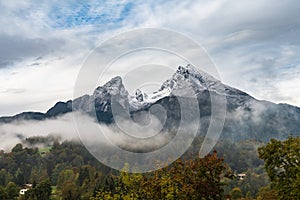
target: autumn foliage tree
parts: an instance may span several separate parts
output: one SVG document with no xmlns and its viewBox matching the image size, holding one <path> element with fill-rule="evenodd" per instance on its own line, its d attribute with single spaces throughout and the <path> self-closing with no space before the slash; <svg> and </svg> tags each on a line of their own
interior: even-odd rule
<svg viewBox="0 0 300 200">
<path fill-rule="evenodd" d="M 120 176 L 116 180 L 116 185 L 113 193 L 110 191 L 101 191 L 92 199 L 95 200 L 106 198 L 104 199 L 162 199 L 166 200 L 181 199 L 222 199 L 223 192 L 222 185 L 223 187 L 222 177 L 228 174 L 227 168 L 222 159 L 218 157 L 216 152 L 212 153 L 203 158 L 198 158 L 191 160 L 184 161 L 180 159 L 176 161 L 170 166 L 156 171 L 152 173 L 142 174 L 133 174 L 122 172 Z"/>
<path fill-rule="evenodd" d="M 203 199 L 201 198 L 210 199 L 221 199 L 223 192 L 222 185 L 223 187 L 222 178 L 228 174 L 226 165 L 224 163 L 222 158 L 218 158 L 216 151 L 211 154 L 209 154 L 203 158 L 198 158 L 191 160 L 186 161 L 178 160 L 169 167 L 156 171 L 153 176 L 145 176 L 143 180 L 142 185 L 145 191 L 144 194 L 147 199 Z"/>
</svg>

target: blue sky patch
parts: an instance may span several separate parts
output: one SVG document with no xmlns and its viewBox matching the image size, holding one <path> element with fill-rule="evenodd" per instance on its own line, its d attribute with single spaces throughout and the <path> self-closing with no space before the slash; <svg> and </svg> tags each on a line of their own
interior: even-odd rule
<svg viewBox="0 0 300 200">
<path fill-rule="evenodd" d="M 85 25 L 102 25 L 111 24 L 118 25 L 118 23 L 123 21 L 130 13 L 134 6 L 131 2 L 124 4 L 113 4 L 108 1 L 102 1 L 93 5 L 86 2 L 78 2 L 66 3 L 53 6 L 49 14 L 49 16 L 52 21 L 52 26 L 55 28 L 70 28 Z"/>
</svg>

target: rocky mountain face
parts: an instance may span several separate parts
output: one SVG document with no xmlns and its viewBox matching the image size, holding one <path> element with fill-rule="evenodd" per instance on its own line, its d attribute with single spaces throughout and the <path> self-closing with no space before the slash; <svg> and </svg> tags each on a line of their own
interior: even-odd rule
<svg viewBox="0 0 300 200">
<path fill-rule="evenodd" d="M 113 124 L 115 115 L 128 115 L 135 121 L 139 121 L 142 115 L 152 110 L 151 114 L 155 116 L 164 123 L 164 130 L 175 130 L 179 126 L 182 115 L 182 104 L 184 104 L 185 120 L 189 120 L 192 125 L 196 112 L 194 101 L 197 100 L 197 105 L 200 111 L 200 125 L 199 134 L 205 134 L 211 119 L 211 111 L 213 106 L 212 98 L 217 101 L 222 99 L 226 99 L 226 117 L 224 126 L 221 137 L 230 139 L 235 141 L 249 139 L 267 141 L 271 138 L 283 139 L 287 137 L 291 134 L 300 135 L 300 108 L 285 104 L 275 104 L 271 102 L 257 100 L 246 93 L 239 90 L 223 84 L 218 80 L 208 74 L 195 70 L 191 65 L 184 67 L 179 66 L 177 70 L 170 79 L 166 80 L 162 85 L 159 90 L 151 94 L 147 94 L 139 89 L 132 95 L 127 92 L 119 76 L 113 78 L 103 86 L 97 87 L 92 95 L 85 95 L 71 101 L 57 103 L 45 113 L 26 112 L 12 117 L 4 117 L 0 118 L 0 123 L 7 123 L 19 120 L 42 120 L 56 117 L 72 111 L 78 111 L 95 117 L 100 123 Z M 158 105 L 164 108 L 167 116 L 166 120 L 158 113 L 153 112 Z M 115 113 L 113 109 L 118 109 Z"/>
</svg>

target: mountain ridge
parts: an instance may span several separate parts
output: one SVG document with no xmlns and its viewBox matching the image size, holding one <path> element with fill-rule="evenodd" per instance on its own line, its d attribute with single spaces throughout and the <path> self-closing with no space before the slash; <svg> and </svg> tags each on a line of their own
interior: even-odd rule
<svg viewBox="0 0 300 200">
<path fill-rule="evenodd" d="M 221 137 L 236 139 L 258 139 L 267 140 L 272 137 L 283 139 L 292 133 L 296 134 L 300 134 L 300 108 L 287 104 L 277 104 L 267 101 L 256 99 L 245 92 L 226 85 L 208 74 L 198 71 L 189 64 L 185 67 L 179 66 L 177 70 L 170 79 L 166 80 L 161 86 L 158 91 L 148 94 L 139 89 L 132 95 L 127 92 L 120 76 L 116 76 L 102 86 L 97 87 L 92 95 L 84 95 L 75 99 L 64 102 L 58 102 L 45 113 L 33 112 L 26 112 L 10 117 L 0 117 L 0 123 L 8 123 L 20 120 L 40 120 L 51 119 L 73 111 L 78 111 L 86 113 L 92 116 L 96 113 L 96 117 L 99 122 L 109 124 L 114 123 L 112 104 L 119 106 L 123 113 L 127 114 L 133 119 L 138 119 L 142 112 L 148 111 L 156 105 L 163 106 L 166 110 L 169 118 L 166 122 L 166 130 L 176 127 L 180 120 L 180 106 L 177 98 L 182 98 L 187 104 L 191 103 L 191 98 L 187 92 L 193 90 L 197 99 L 201 113 L 201 128 L 198 134 L 203 134 L 207 128 L 210 121 L 212 104 L 211 99 L 212 94 L 218 99 L 226 98 L 226 110 L 227 114 Z M 188 112 L 190 112 L 192 118 L 193 108 L 189 108 Z M 162 116 L 156 116 L 159 120 Z"/>
</svg>

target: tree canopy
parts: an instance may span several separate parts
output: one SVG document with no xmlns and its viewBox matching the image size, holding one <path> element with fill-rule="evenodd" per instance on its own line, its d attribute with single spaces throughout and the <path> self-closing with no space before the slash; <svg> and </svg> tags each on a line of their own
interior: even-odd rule
<svg viewBox="0 0 300 200">
<path fill-rule="evenodd" d="M 259 155 L 265 162 L 265 168 L 271 181 L 272 185 L 271 185 L 277 193 L 279 199 L 286 199 L 284 200 L 293 199 L 300 199 L 300 137 L 289 137 L 287 140 L 283 141 L 272 139 L 267 145 L 262 147 L 258 149 Z"/>
</svg>

